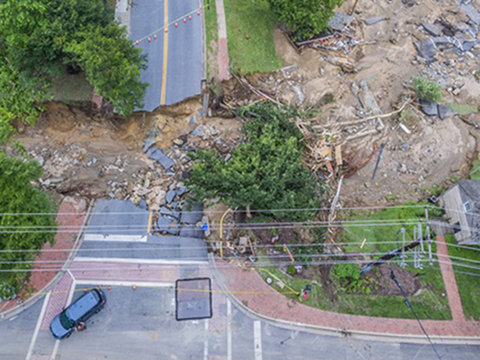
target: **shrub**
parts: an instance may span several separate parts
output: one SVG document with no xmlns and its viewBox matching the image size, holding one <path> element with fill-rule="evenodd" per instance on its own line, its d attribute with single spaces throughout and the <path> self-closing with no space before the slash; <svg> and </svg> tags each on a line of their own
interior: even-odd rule
<svg viewBox="0 0 480 360">
<path fill-rule="evenodd" d="M 422 77 L 418 77 L 413 80 L 413 88 L 415 92 L 420 99 L 431 103 L 435 103 L 440 102 L 443 98 L 443 88 L 438 84 L 428 80 Z"/>
</svg>

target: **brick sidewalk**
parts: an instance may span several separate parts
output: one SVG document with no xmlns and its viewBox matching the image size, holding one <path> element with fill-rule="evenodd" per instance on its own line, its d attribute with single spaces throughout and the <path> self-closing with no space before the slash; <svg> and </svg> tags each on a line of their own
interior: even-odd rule
<svg viewBox="0 0 480 360">
<path fill-rule="evenodd" d="M 217 13 L 218 35 L 218 52 L 217 57 L 219 72 L 219 80 L 222 81 L 230 79 L 229 64 L 229 60 L 228 47 L 227 36 L 226 21 L 224 5 L 223 0 L 215 0 L 215 4 Z"/>
<path fill-rule="evenodd" d="M 255 312 L 270 318 L 326 328 L 352 331 L 398 335 L 424 335 L 416 320 L 382 318 L 342 314 L 325 311 L 291 301 L 270 287 L 260 276 L 256 271 L 245 271 L 235 264 L 216 258 L 218 272 L 229 291 L 243 304 Z M 422 323 L 428 333 L 432 336 L 451 336 L 480 337 L 480 322 L 470 321 L 460 321 L 456 320 L 450 321 L 423 320 Z"/>
<path fill-rule="evenodd" d="M 55 243 L 53 247 L 48 243 L 44 245 L 43 250 L 60 249 L 66 251 L 46 252 L 41 252 L 36 256 L 35 261 L 55 261 L 55 268 L 62 268 L 64 263 L 68 258 L 71 250 L 75 242 L 78 232 L 70 233 L 61 232 L 64 227 L 69 226 L 69 230 L 75 229 L 79 229 L 83 223 L 86 209 L 86 204 L 84 200 L 75 199 L 68 197 L 62 201 L 59 209 L 59 213 L 68 213 L 68 215 L 57 215 L 56 220 L 58 227 L 58 232 L 55 237 Z M 33 287 L 33 293 L 40 292 L 56 275 L 58 271 L 33 271 L 28 284 Z M 0 303 L 0 307 L 1 311 L 6 311 L 18 305 L 16 301 L 13 300 L 5 304 Z M 43 267 L 50 267 L 53 265 L 46 263 L 41 264 L 35 263 L 32 268 L 39 270 Z M 20 296 L 24 295 L 25 291 L 20 291 Z"/>
<path fill-rule="evenodd" d="M 451 261 L 449 257 L 447 245 L 445 240 L 443 236 L 437 235 L 437 256 L 441 262 L 439 263 L 447 294 L 448 299 L 452 315 L 454 321 L 466 321 L 461 302 L 455 277 L 454 270 L 452 266 L 449 262 Z"/>
</svg>

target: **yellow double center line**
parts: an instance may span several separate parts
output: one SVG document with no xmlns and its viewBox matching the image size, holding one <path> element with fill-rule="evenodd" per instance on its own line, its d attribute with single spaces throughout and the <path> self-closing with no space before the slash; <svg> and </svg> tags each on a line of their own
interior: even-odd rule
<svg viewBox="0 0 480 360">
<path fill-rule="evenodd" d="M 163 62 L 162 77 L 161 92 L 160 105 L 165 105 L 166 99 L 166 91 L 167 73 L 168 51 L 168 32 L 164 32 L 164 39 Z M 164 0 L 164 26 L 167 31 L 168 29 L 168 0 Z"/>
</svg>

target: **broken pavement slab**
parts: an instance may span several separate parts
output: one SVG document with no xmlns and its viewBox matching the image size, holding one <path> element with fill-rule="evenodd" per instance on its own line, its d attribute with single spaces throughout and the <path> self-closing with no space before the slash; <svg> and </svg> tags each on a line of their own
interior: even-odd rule
<svg viewBox="0 0 480 360">
<path fill-rule="evenodd" d="M 177 194 L 175 190 L 169 190 L 166 195 L 166 203 L 169 204 L 171 203 Z"/>
<path fill-rule="evenodd" d="M 155 147 L 151 147 L 146 153 L 149 158 L 154 160 L 158 162 L 165 170 L 169 170 L 171 167 L 175 165 L 175 162 L 164 154 L 161 150 Z"/>
<path fill-rule="evenodd" d="M 421 106 L 424 113 L 429 116 L 438 116 L 438 107 L 436 103 L 431 103 L 424 101 L 420 101 Z"/>
<path fill-rule="evenodd" d="M 184 205 L 181 215 L 181 222 L 187 224 L 195 224 L 202 220 L 203 214 L 203 204 L 197 202 L 191 203 L 193 202 L 189 202 Z"/>
<path fill-rule="evenodd" d="M 431 116 L 437 116 L 441 119 L 443 120 L 449 117 L 456 115 L 458 113 L 451 107 L 434 103 L 430 103 L 423 101 L 421 101 L 422 110 L 426 115 Z"/>
<path fill-rule="evenodd" d="M 462 4 L 460 7 L 460 10 L 464 12 L 467 16 L 475 25 L 480 26 L 480 14 L 471 4 L 467 5 Z"/>
<path fill-rule="evenodd" d="M 429 24 L 425 22 L 422 22 L 422 25 L 425 30 L 431 35 L 437 37 L 441 36 L 442 34 L 442 33 L 441 29 L 437 26 L 433 24 Z"/>
<path fill-rule="evenodd" d="M 328 23 L 330 29 L 341 32 L 348 26 L 349 26 L 354 19 L 354 17 L 346 14 L 341 13 L 337 13 L 332 17 L 331 17 Z"/>
<path fill-rule="evenodd" d="M 436 61 L 435 57 L 436 53 L 436 43 L 430 38 L 428 38 L 421 41 L 414 42 L 414 44 L 420 56 L 424 58 L 427 63 Z"/>
<path fill-rule="evenodd" d="M 364 24 L 368 26 L 376 24 L 382 21 L 386 21 L 390 19 L 387 17 L 373 17 L 371 18 L 370 18 L 363 20 Z"/>
<path fill-rule="evenodd" d="M 438 114 L 439 118 L 443 120 L 449 117 L 453 116 L 457 114 L 455 110 L 452 108 L 448 106 L 442 105 L 439 104 L 437 108 L 438 110 Z"/>
</svg>

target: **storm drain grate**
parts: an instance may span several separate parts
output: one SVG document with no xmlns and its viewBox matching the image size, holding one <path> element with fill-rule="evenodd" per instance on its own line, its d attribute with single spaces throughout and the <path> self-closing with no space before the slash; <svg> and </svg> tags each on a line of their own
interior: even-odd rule
<svg viewBox="0 0 480 360">
<path fill-rule="evenodd" d="M 196 278 L 192 279 L 180 279 L 176 281 L 175 293 L 176 307 L 176 321 L 206 319 L 212 317 L 212 299 L 211 282 L 210 278 Z"/>
</svg>

